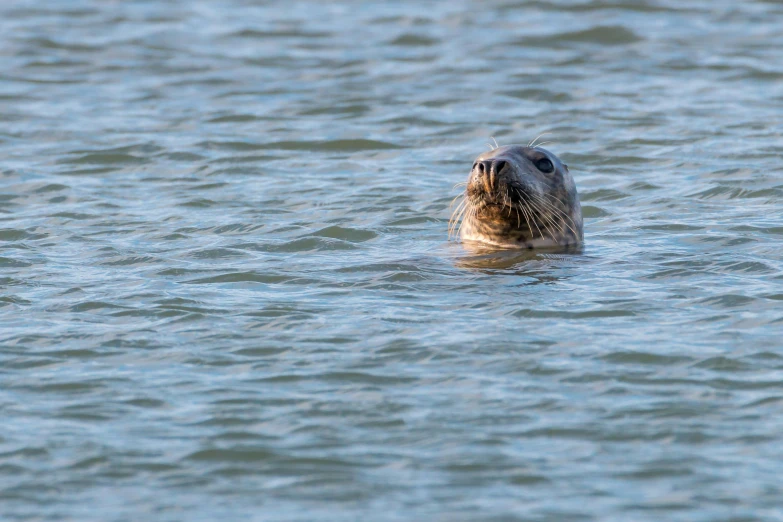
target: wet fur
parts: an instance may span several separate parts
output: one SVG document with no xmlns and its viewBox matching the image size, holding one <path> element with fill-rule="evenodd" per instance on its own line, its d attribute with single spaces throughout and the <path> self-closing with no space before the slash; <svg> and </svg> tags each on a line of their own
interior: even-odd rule
<svg viewBox="0 0 783 522">
<path fill-rule="evenodd" d="M 580 245 L 583 240 L 583 224 L 579 200 L 574 181 L 567 168 L 555 155 L 539 146 L 512 146 L 496 148 L 477 157 L 465 186 L 464 196 L 455 209 L 450 224 L 450 233 L 458 235 L 465 241 L 475 241 L 506 248 L 566 247 Z M 545 173 L 535 163 L 546 157 L 554 167 L 553 172 Z"/>
</svg>

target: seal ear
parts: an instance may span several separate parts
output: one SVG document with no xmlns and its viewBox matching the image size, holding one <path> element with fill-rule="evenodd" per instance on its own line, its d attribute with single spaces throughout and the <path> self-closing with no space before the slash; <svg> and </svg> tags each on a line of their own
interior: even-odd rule
<svg viewBox="0 0 783 522">
<path fill-rule="evenodd" d="M 563 164 L 563 168 L 564 167 L 566 171 L 569 171 L 568 166 L 567 164 Z"/>
</svg>

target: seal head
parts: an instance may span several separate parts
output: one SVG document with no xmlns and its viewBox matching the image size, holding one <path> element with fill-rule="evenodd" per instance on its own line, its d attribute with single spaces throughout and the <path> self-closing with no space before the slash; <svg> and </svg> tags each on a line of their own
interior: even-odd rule
<svg viewBox="0 0 783 522">
<path fill-rule="evenodd" d="M 475 241 L 505 248 L 522 248 L 565 247 L 581 245 L 583 238 L 583 223 L 578 195 L 574 181 L 566 166 L 552 153 L 542 148 L 513 145 L 500 147 L 478 156 L 474 162 L 467 182 L 463 201 L 457 208 L 452 219 L 453 228 L 460 219 L 459 234 L 464 241 Z"/>
</svg>

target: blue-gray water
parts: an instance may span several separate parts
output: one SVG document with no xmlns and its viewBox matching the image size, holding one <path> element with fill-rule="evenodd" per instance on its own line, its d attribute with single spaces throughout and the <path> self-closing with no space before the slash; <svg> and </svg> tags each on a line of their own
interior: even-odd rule
<svg viewBox="0 0 783 522">
<path fill-rule="evenodd" d="M 66 1 L 4 1 L 0 13 L 0 514 L 3 520 L 542 521 L 783 521 L 783 117 L 783 4 L 773 1 L 650 0 L 438 2 Z M 577 254 L 473 253 L 447 238 L 448 208 L 475 157 L 494 136 L 500 144 L 525 143 L 546 130 L 549 149 L 568 162 L 580 190 L 585 217 L 585 249 Z"/>
</svg>

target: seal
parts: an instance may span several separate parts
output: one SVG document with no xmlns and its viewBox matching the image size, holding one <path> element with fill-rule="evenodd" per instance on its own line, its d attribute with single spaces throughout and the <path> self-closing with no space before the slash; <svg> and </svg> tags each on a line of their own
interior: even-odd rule
<svg viewBox="0 0 783 522">
<path fill-rule="evenodd" d="M 450 234 L 458 234 L 463 241 L 474 241 L 504 248 L 525 248 L 568 247 L 581 245 L 583 238 L 583 221 L 576 186 L 567 166 L 554 154 L 538 146 L 511 145 L 499 147 L 478 156 L 474 162 L 460 203 L 455 209 L 450 222 Z"/>
</svg>

